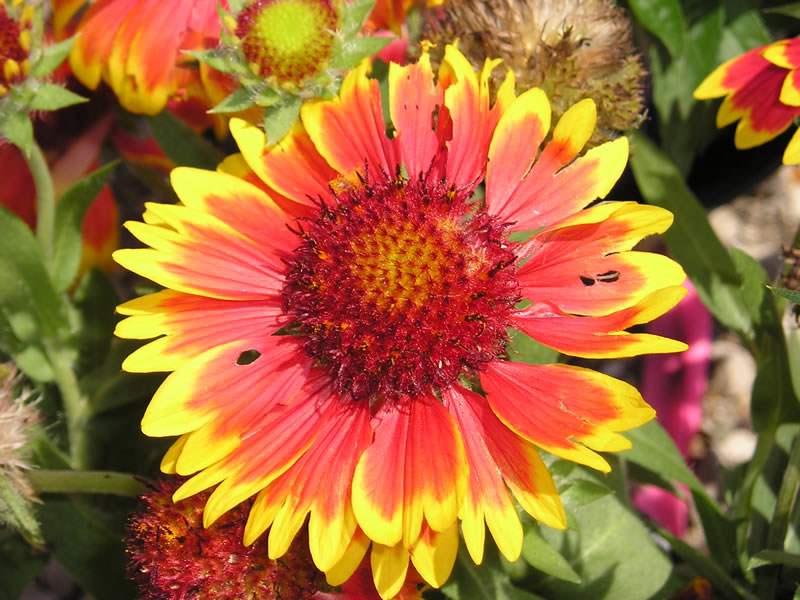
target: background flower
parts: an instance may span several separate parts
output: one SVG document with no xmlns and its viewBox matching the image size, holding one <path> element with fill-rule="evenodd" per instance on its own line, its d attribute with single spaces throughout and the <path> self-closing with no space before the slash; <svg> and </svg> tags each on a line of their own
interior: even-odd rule
<svg viewBox="0 0 800 600">
<path fill-rule="evenodd" d="M 766 143 L 784 132 L 800 113 L 800 78 L 797 74 L 797 69 L 800 65 L 800 38 L 794 38 L 759 47 L 724 63 L 707 76 L 694 92 L 694 98 L 701 100 L 725 96 L 717 114 L 717 127 L 721 128 L 738 121 L 734 141 L 736 148 L 747 149 Z M 794 133 L 783 155 L 783 164 L 800 164 L 800 135 Z"/>
</svg>

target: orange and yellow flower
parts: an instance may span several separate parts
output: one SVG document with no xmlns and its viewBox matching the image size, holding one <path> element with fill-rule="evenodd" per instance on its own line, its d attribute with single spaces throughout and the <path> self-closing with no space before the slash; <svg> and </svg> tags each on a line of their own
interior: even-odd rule
<svg viewBox="0 0 800 600">
<path fill-rule="evenodd" d="M 217 42 L 221 27 L 216 0 L 182 0 L 174 2 L 165 2 L 161 0 L 100 0 L 89 6 L 77 27 L 79 35 L 70 55 L 70 65 L 81 82 L 91 89 L 95 89 L 102 80 L 112 88 L 124 108 L 135 113 L 155 114 L 161 111 L 170 99 L 185 96 L 185 91 L 197 85 L 198 76 L 197 69 L 180 67 L 185 63 L 194 60 L 183 51 L 202 49 Z M 65 31 L 69 20 L 85 2 L 73 0 L 60 0 L 55 3 L 55 25 L 57 33 Z"/>
<path fill-rule="evenodd" d="M 694 92 L 694 98 L 701 100 L 725 96 L 717 114 L 717 127 L 722 128 L 738 120 L 734 142 L 737 149 L 747 149 L 766 143 L 784 132 L 800 114 L 800 38 L 793 38 L 762 46 L 726 62 L 713 71 Z M 783 154 L 783 164 L 800 164 L 800 135 L 796 131 Z"/>
<path fill-rule="evenodd" d="M 662 315 L 684 295 L 682 268 L 663 256 L 631 250 L 641 238 L 666 230 L 673 217 L 663 209 L 629 203 L 588 204 L 607 195 L 627 164 L 628 144 L 624 137 L 579 154 L 595 128 L 594 102 L 580 101 L 557 122 L 550 142 L 539 149 L 551 130 L 549 100 L 538 88 L 516 96 L 511 73 L 491 102 L 488 80 L 499 61 L 488 61 L 478 74 L 456 48 L 448 45 L 437 79 L 425 52 L 416 65 L 390 65 L 388 106 L 394 135 L 387 137 L 378 85 L 365 62 L 346 76 L 338 97 L 304 104 L 299 122 L 281 142 L 265 149 L 263 131 L 239 119 L 230 123 L 241 153 L 225 160 L 215 172 L 180 167 L 171 174 L 181 205 L 147 204 L 143 222 L 125 226 L 150 248 L 119 250 L 117 262 L 167 288 L 122 304 L 118 336 L 154 340 L 130 355 L 122 367 L 131 372 L 172 371 L 153 398 L 141 424 L 150 436 L 180 436 L 162 460 L 163 471 L 192 476 L 174 495 L 176 501 L 215 486 L 204 510 L 206 526 L 249 497 L 256 496 L 244 534 L 248 545 L 268 531 L 269 557 L 281 557 L 308 517 L 309 548 L 315 563 L 333 585 L 346 581 L 368 551 L 375 585 L 384 599 L 402 588 L 410 563 L 429 585 L 442 586 L 454 566 L 460 526 L 474 562 L 482 562 L 486 524 L 504 556 L 514 561 L 520 555 L 523 532 L 513 499 L 539 521 L 557 529 L 566 527 L 564 510 L 539 450 L 606 472 L 611 468 L 599 452 L 627 449 L 630 442 L 619 433 L 652 419 L 653 411 L 631 385 L 592 370 L 563 364 L 537 365 L 514 362 L 507 349 L 509 327 L 574 356 L 601 358 L 684 350 L 684 343 L 624 329 Z M 511 241 L 511 232 L 535 232 L 526 242 Z M 486 195 L 474 197 L 482 181 Z"/>
</svg>

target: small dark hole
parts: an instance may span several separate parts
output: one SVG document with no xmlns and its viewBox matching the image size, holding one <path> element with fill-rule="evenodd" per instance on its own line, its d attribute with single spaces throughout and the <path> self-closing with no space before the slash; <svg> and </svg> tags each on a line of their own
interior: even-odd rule
<svg viewBox="0 0 800 600">
<path fill-rule="evenodd" d="M 582 283 L 586 286 L 591 286 L 595 284 L 595 280 L 592 277 L 580 275 L 580 279 Z"/>
<path fill-rule="evenodd" d="M 241 353 L 236 362 L 236 364 L 241 366 L 248 365 L 256 361 L 261 355 L 258 351 L 251 349 Z"/>
</svg>

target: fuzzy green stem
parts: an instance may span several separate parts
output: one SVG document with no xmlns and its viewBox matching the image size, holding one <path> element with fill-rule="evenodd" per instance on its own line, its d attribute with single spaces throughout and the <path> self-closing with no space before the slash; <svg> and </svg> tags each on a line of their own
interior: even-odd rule
<svg viewBox="0 0 800 600">
<path fill-rule="evenodd" d="M 142 493 L 145 489 L 145 484 L 133 475 L 124 473 L 105 471 L 83 471 L 34 469 L 26 472 L 26 477 L 38 494 L 45 493 L 76 493 L 105 494 L 134 497 Z"/>
<path fill-rule="evenodd" d="M 44 156 L 38 145 L 34 141 L 32 145 L 30 155 L 27 159 L 28 165 L 34 181 L 36 190 L 36 204 L 37 212 L 36 237 L 43 255 L 45 264 L 49 270 L 52 266 L 53 254 L 53 245 L 55 214 L 55 196 L 51 173 Z"/>
<path fill-rule="evenodd" d="M 70 462 L 73 468 L 79 469 L 87 467 L 89 463 L 89 443 L 87 427 L 88 417 L 88 402 L 85 396 L 81 393 L 77 378 L 70 364 L 59 347 L 52 340 L 45 338 L 42 342 L 52 367 L 57 385 L 61 393 L 64 410 L 66 415 L 70 454 Z"/>
</svg>

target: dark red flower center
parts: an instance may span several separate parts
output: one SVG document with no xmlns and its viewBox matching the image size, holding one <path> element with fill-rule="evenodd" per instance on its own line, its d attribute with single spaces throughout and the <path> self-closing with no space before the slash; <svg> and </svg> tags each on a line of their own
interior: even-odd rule
<svg viewBox="0 0 800 600">
<path fill-rule="evenodd" d="M 257 75 L 272 79 L 279 85 L 298 86 L 324 69 L 333 52 L 335 39 L 335 32 L 338 26 L 338 14 L 330 0 L 256 0 L 240 12 L 237 18 L 236 34 L 242 41 L 242 50 L 252 69 Z"/>
<path fill-rule="evenodd" d="M 25 36 L 30 34 L 25 30 L 20 28 L 19 24 L 6 13 L 5 6 L 0 5 L 0 96 L 4 95 L 8 86 L 22 80 L 26 74 L 27 66 L 28 50 L 25 46 L 30 42 L 24 42 Z"/>
<path fill-rule="evenodd" d="M 334 183 L 332 203 L 322 207 L 317 220 L 300 220 L 298 233 L 304 242 L 295 252 L 283 291 L 287 310 L 298 333 L 306 337 L 305 350 L 331 372 L 341 393 L 349 393 L 355 398 L 416 396 L 451 383 L 458 377 L 481 367 L 504 352 L 510 315 L 519 296 L 515 272 L 516 258 L 504 224 L 469 203 L 471 189 L 456 190 L 445 182 L 422 178 L 410 181 L 381 175 L 359 179 L 356 184 Z"/>
</svg>

